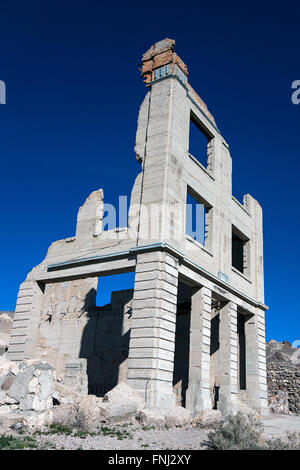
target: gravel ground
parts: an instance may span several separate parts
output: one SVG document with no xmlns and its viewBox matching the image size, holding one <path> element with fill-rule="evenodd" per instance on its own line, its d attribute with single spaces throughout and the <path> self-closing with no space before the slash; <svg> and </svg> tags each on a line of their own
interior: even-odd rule
<svg viewBox="0 0 300 470">
<path fill-rule="evenodd" d="M 270 415 L 270 416 L 262 419 L 264 427 L 264 435 L 269 437 L 270 436 L 279 436 L 284 435 L 288 432 L 300 432 L 300 416 L 278 415 Z"/>
<path fill-rule="evenodd" d="M 49 442 L 54 445 L 57 449 L 61 448 L 74 450 L 79 449 L 87 450 L 91 449 L 100 450 L 172 450 L 183 449 L 188 450 L 197 449 L 201 449 L 201 443 L 207 438 L 207 432 L 203 430 L 191 428 L 185 429 L 156 429 L 142 430 L 141 428 L 125 427 L 130 436 L 120 440 L 116 437 L 105 436 L 101 435 L 97 436 L 89 436 L 82 438 L 56 434 L 54 435 L 42 435 L 36 437 L 37 441 L 43 444 Z"/>
<path fill-rule="evenodd" d="M 147 449 L 152 450 L 199 450 L 205 448 L 205 443 L 209 430 L 197 429 L 191 427 L 184 429 L 175 428 L 165 429 L 159 429 L 143 428 L 139 426 L 128 425 L 112 426 L 114 434 L 119 431 L 119 438 L 103 435 L 79 437 L 75 437 L 59 434 L 40 435 L 34 436 L 39 443 L 44 444 L 49 441 L 53 447 L 57 449 L 69 449 L 74 450 L 78 449 L 87 450 L 91 449 L 100 450 L 143 450 Z M 284 436 L 288 431 L 293 432 L 300 432 L 300 416 L 293 416 L 273 415 L 262 420 L 264 425 L 264 434 L 266 437 L 277 436 Z"/>
<path fill-rule="evenodd" d="M 38 448 L 81 450 L 168 450 L 198 450 L 205 449 L 205 442 L 207 438 L 208 429 L 202 429 L 191 427 L 185 429 L 175 428 L 160 428 L 143 427 L 138 425 L 129 424 L 104 426 L 100 434 L 93 436 L 81 433 L 82 437 L 63 434 L 56 434 L 52 432 L 48 434 L 40 433 L 29 434 L 38 442 Z M 264 434 L 266 437 L 277 436 L 284 436 L 288 431 L 300 433 L 300 416 L 273 415 L 262 420 L 264 427 Z M 11 434 L 20 438 L 28 436 L 28 434 L 19 434 L 15 431 L 4 434 Z"/>
</svg>

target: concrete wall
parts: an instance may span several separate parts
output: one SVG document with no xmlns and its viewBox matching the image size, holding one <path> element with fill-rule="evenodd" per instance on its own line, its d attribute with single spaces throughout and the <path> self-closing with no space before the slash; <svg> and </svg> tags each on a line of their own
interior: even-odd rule
<svg viewBox="0 0 300 470">
<path fill-rule="evenodd" d="M 148 211 L 143 219 L 142 215 L 138 240 L 139 245 L 161 241 L 168 242 L 185 254 L 193 261 L 216 276 L 225 275 L 230 285 L 262 303 L 264 302 L 263 283 L 262 211 L 257 201 L 249 195 L 245 195 L 243 205 L 232 197 L 232 162 L 227 143 L 217 130 L 196 106 L 183 84 L 174 77 L 168 77 L 163 80 L 151 83 L 150 96 L 140 109 L 138 124 L 136 147 L 139 155 L 143 155 L 143 166 L 144 172 L 143 181 L 142 204 Z M 211 206 L 211 218 L 208 228 L 208 239 L 204 247 L 185 234 L 185 206 L 188 187 Z M 192 156 L 188 153 L 190 117 L 191 112 L 211 136 L 209 151 L 210 157 L 210 168 L 205 168 Z M 249 240 L 247 256 L 247 268 L 243 274 L 232 267 L 231 250 L 232 224 Z M 162 211 L 156 210 L 151 219 L 152 233 L 149 233 L 149 214 L 153 205 L 161 206 Z M 147 132 L 147 139 L 142 146 L 142 138 Z M 169 216 L 174 209 L 174 218 Z"/>
</svg>

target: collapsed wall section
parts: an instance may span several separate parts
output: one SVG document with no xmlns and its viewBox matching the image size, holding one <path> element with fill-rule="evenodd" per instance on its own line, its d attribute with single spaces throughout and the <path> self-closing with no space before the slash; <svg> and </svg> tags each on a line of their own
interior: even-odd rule
<svg viewBox="0 0 300 470">
<path fill-rule="evenodd" d="M 130 316 L 130 306 L 133 293 L 131 289 L 112 293 L 110 303 L 102 307 L 96 307 L 96 297 L 98 278 L 81 279 L 47 284 L 45 288 L 35 352 L 36 357 L 42 358 L 55 367 L 62 380 L 72 377 L 78 378 L 78 383 L 87 384 L 87 390 L 79 390 L 99 395 L 103 395 L 120 381 L 126 381 L 129 338 L 129 333 L 131 325 Z"/>
</svg>

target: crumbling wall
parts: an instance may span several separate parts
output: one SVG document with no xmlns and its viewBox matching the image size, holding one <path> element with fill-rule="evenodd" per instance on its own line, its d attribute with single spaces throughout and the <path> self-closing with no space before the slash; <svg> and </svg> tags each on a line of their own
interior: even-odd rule
<svg viewBox="0 0 300 470">
<path fill-rule="evenodd" d="M 274 413 L 287 414 L 291 413 L 300 414 L 300 350 L 291 347 L 291 344 L 285 341 L 281 343 L 271 340 L 267 345 L 267 372 L 268 394 L 268 399 L 270 410 Z"/>
<path fill-rule="evenodd" d="M 268 396 L 271 412 L 284 414 L 291 413 L 300 414 L 300 370 L 299 369 L 288 368 L 284 362 L 268 362 L 267 367 Z"/>
<path fill-rule="evenodd" d="M 69 384 L 76 383 L 78 391 L 82 393 L 88 392 L 98 395 L 103 395 L 121 381 L 126 381 L 127 373 L 127 362 L 129 343 L 129 334 L 131 326 L 131 317 L 130 305 L 133 294 L 132 290 L 113 292 L 111 298 L 111 303 L 101 307 L 96 306 L 97 277 L 47 284 L 45 288 L 44 297 L 38 334 L 38 341 L 36 351 L 36 356 L 48 361 L 57 371 L 59 378 Z"/>
<path fill-rule="evenodd" d="M 48 284 L 46 284 L 45 288 L 37 341 L 36 356 L 44 358 L 51 363 L 58 352 L 60 353 L 60 359 L 71 360 L 80 357 L 80 352 L 84 346 L 88 350 L 88 339 L 86 334 L 84 338 L 82 333 L 86 330 L 89 320 L 89 308 L 95 306 L 97 283 L 97 278 L 89 278 Z M 55 364 L 58 371 L 62 373 L 61 369 L 64 365 Z"/>
</svg>

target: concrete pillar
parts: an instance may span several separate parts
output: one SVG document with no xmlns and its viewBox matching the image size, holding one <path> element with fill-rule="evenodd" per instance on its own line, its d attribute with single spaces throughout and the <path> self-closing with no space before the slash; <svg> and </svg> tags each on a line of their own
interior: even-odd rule
<svg viewBox="0 0 300 470">
<path fill-rule="evenodd" d="M 189 382 L 186 399 L 186 407 L 191 410 L 194 415 L 203 410 L 208 409 L 212 409 L 212 404 L 210 394 L 210 345 L 211 323 L 211 291 L 203 286 L 194 291 L 191 301 L 191 316 L 190 339 L 190 352 L 189 375 Z"/>
<path fill-rule="evenodd" d="M 246 385 L 247 397 L 250 403 L 260 411 L 264 415 L 268 414 L 267 393 L 266 363 L 265 342 L 265 329 L 264 314 L 263 310 L 257 309 L 257 314 L 249 317 L 245 323 L 246 349 Z"/>
<path fill-rule="evenodd" d="M 178 260 L 165 252 L 155 252 L 137 255 L 134 294 L 132 308 L 132 324 L 129 347 L 128 370 L 128 376 L 127 383 L 139 393 L 150 407 L 157 408 L 164 413 L 175 405 L 175 396 L 173 392 L 173 377 L 175 342 L 178 277 Z"/>
<path fill-rule="evenodd" d="M 218 408 L 222 413 L 224 415 L 237 412 L 238 385 L 237 381 L 238 375 L 238 359 L 237 336 L 237 305 L 231 302 L 229 302 L 220 309 L 219 340 L 220 340 L 219 359 L 219 377 L 220 383 Z"/>
<path fill-rule="evenodd" d="M 17 300 L 15 313 L 8 351 L 8 358 L 13 361 L 20 361 L 24 359 L 29 359 L 34 357 L 34 355 L 38 333 L 38 328 L 43 298 L 43 291 L 36 281 L 27 278 L 20 286 Z"/>
</svg>

